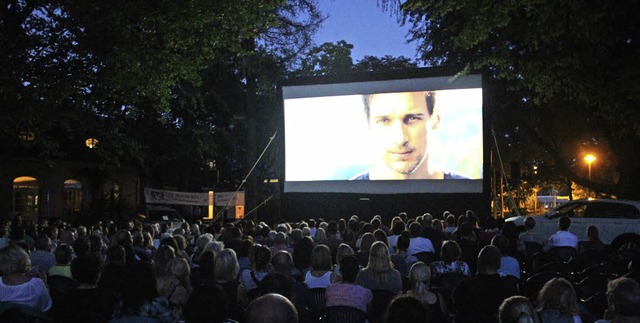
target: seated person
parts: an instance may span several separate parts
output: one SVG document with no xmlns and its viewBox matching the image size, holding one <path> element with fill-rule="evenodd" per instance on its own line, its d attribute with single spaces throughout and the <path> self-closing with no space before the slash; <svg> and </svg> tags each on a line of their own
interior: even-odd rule
<svg viewBox="0 0 640 323">
<path fill-rule="evenodd" d="M 0 302 L 5 303 L 13 303 L 27 306 L 39 312 L 46 312 L 52 307 L 52 300 L 43 279 L 28 275 L 31 269 L 31 264 L 29 256 L 26 251 L 17 245 L 10 245 L 0 250 L 0 281 Z M 35 273 L 40 275 L 40 272 Z"/>
<path fill-rule="evenodd" d="M 566 216 L 561 216 L 558 222 L 558 226 L 559 230 L 550 237 L 544 247 L 545 251 L 547 251 L 555 247 L 573 247 L 577 252 L 578 248 L 578 240 L 577 236 L 568 230 L 570 226 L 571 222 L 570 218 Z"/>
<path fill-rule="evenodd" d="M 62 296 L 60 304 L 55 304 L 55 320 L 59 322 L 82 322 L 88 318 L 96 319 L 99 318 L 105 322 L 111 318 L 118 302 L 118 298 L 115 292 L 97 287 L 97 283 L 101 273 L 101 261 L 94 255 L 88 254 L 74 259 L 71 264 L 71 270 L 73 277 L 79 284 L 78 288 L 71 289 L 65 292 Z"/>
<path fill-rule="evenodd" d="M 332 268 L 330 248 L 323 244 L 314 246 L 311 257 L 311 270 L 306 273 L 305 278 L 305 282 L 309 288 L 326 288 L 331 282 Z"/>
<path fill-rule="evenodd" d="M 360 269 L 356 258 L 352 255 L 347 255 L 342 258 L 340 264 L 340 269 L 342 276 L 342 281 L 337 283 L 333 283 L 326 288 L 325 295 L 325 307 L 336 306 L 350 306 L 366 312 L 368 303 L 370 303 L 373 298 L 372 291 L 355 283 L 356 278 Z"/>
<path fill-rule="evenodd" d="M 392 255 L 391 259 L 394 266 L 403 276 L 403 277 L 407 277 L 409 273 L 409 270 L 413 264 L 419 260 L 414 256 L 409 254 L 408 251 L 411 241 L 409 235 L 407 231 L 403 231 L 403 232 L 397 240 L 397 244 L 396 246 L 397 250 L 396 254 Z"/>
<path fill-rule="evenodd" d="M 73 249 L 70 245 L 66 244 L 61 244 L 55 249 L 54 254 L 56 260 L 56 264 L 50 268 L 48 272 L 49 276 L 59 275 L 67 277 L 72 278 L 70 263 L 72 259 L 73 255 Z"/>
<path fill-rule="evenodd" d="M 492 239 L 491 244 L 497 247 L 500 251 L 502 255 L 501 259 L 501 263 L 500 267 L 498 271 L 501 276 L 509 275 L 520 279 L 520 270 L 519 261 L 515 258 L 507 255 L 509 248 L 509 240 L 505 237 L 501 235 L 497 235 Z"/>
<path fill-rule="evenodd" d="M 460 323 L 469 322 L 497 322 L 498 312 L 500 304 L 507 298 L 518 294 L 517 282 L 505 279 L 498 274 L 501 262 L 501 254 L 499 249 L 494 246 L 490 245 L 482 248 L 478 256 L 478 275 L 462 280 L 454 290 L 453 295 L 454 306 L 457 314 L 456 322 Z"/>
<path fill-rule="evenodd" d="M 356 278 L 356 283 L 371 290 L 384 290 L 394 292 L 398 292 L 402 290 L 402 276 L 398 270 L 394 269 L 390 257 L 388 247 L 382 241 L 376 241 L 371 247 L 371 249 L 367 266 L 359 272 Z"/>
<path fill-rule="evenodd" d="M 519 234 L 518 239 L 520 242 L 518 245 L 518 250 L 526 255 L 525 242 L 533 242 L 539 244 L 542 248 L 545 244 L 547 239 L 541 234 L 534 231 L 535 226 L 536 222 L 534 218 L 528 215 L 524 222 L 524 227 L 526 231 Z"/>
</svg>

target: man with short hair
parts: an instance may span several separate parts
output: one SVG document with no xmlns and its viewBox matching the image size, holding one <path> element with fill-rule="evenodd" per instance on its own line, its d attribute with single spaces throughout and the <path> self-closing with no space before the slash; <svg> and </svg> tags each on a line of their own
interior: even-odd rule
<svg viewBox="0 0 640 323">
<path fill-rule="evenodd" d="M 436 130 L 440 122 L 440 116 L 435 106 L 435 91 L 421 91 L 417 92 L 383 93 L 363 95 L 363 101 L 371 138 L 374 144 L 377 159 L 370 169 L 353 177 L 354 180 L 395 180 L 418 179 L 449 179 L 462 177 L 446 173 L 439 169 L 434 168 L 429 159 L 429 137 L 431 132 Z"/>
<path fill-rule="evenodd" d="M 577 252 L 578 248 L 578 240 L 577 236 L 568 230 L 570 226 L 571 222 L 570 218 L 564 215 L 559 218 L 558 225 L 559 230 L 550 237 L 549 238 L 544 248 L 547 251 L 555 247 L 573 247 Z"/>
<path fill-rule="evenodd" d="M 261 323 L 283 322 L 296 323 L 298 322 L 298 313 L 294 305 L 285 297 L 281 295 L 272 293 L 257 298 L 249 304 L 244 315 L 244 322 Z"/>
<path fill-rule="evenodd" d="M 494 246 L 490 245 L 484 247 L 480 252 L 478 256 L 478 275 L 462 280 L 453 291 L 453 300 L 455 309 L 457 313 L 456 322 L 462 323 L 469 322 L 498 322 L 497 317 L 500 304 L 507 298 L 518 294 L 518 289 L 517 282 L 513 279 L 502 277 L 498 274 L 498 270 L 501 264 L 501 254 L 499 249 Z"/>
</svg>

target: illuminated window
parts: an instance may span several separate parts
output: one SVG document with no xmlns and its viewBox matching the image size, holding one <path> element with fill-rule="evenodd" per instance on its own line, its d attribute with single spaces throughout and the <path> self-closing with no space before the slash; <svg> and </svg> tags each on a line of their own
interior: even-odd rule
<svg viewBox="0 0 640 323">
<path fill-rule="evenodd" d="M 25 219 L 37 219 L 39 206 L 39 182 L 36 178 L 27 176 L 23 176 L 13 179 L 13 212 L 18 215 L 23 215 Z"/>
<path fill-rule="evenodd" d="M 73 179 L 64 180 L 65 209 L 66 213 L 73 213 L 80 212 L 82 204 L 82 184 L 80 181 Z"/>
</svg>

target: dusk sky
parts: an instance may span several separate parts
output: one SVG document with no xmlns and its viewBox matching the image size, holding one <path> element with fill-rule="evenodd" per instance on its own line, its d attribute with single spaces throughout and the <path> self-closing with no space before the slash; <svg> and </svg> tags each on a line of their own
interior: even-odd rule
<svg viewBox="0 0 640 323">
<path fill-rule="evenodd" d="M 352 52 L 352 57 L 356 62 L 366 55 L 381 57 L 386 55 L 403 56 L 414 59 L 416 55 L 414 43 L 408 44 L 406 38 L 409 26 L 401 27 L 397 20 L 397 17 L 377 6 L 377 1 L 371 0 L 318 0 L 320 10 L 329 17 L 316 35 L 315 40 L 317 45 L 327 42 L 335 42 L 342 40 L 354 45 Z"/>
</svg>

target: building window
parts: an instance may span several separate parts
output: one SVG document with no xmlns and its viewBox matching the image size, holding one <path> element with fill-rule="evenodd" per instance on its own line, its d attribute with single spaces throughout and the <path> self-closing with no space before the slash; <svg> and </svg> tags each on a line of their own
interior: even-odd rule
<svg viewBox="0 0 640 323">
<path fill-rule="evenodd" d="M 82 184 L 80 181 L 73 179 L 68 179 L 64 181 L 65 210 L 66 214 L 79 213 L 82 206 Z"/>
<path fill-rule="evenodd" d="M 27 176 L 22 176 L 14 179 L 13 182 L 13 211 L 15 215 L 21 215 L 25 219 L 37 220 L 39 205 L 39 182 L 36 178 Z"/>
</svg>

